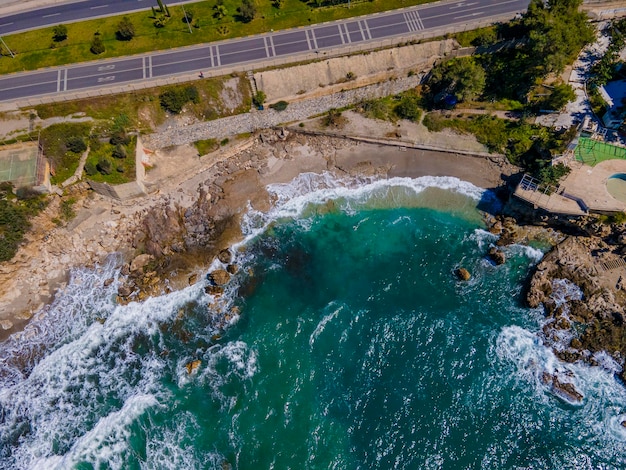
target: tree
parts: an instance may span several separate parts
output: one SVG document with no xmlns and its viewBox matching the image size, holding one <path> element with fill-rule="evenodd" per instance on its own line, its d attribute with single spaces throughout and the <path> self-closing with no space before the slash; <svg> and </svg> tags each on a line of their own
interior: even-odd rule
<svg viewBox="0 0 626 470">
<path fill-rule="evenodd" d="M 445 94 L 454 95 L 458 101 L 465 101 L 473 99 L 481 95 L 485 89 L 486 79 L 486 73 L 482 66 L 471 57 L 453 59 L 442 63 L 433 68 L 429 83 L 433 96 L 436 100 L 444 97 L 437 97 L 438 94 Z"/>
<path fill-rule="evenodd" d="M 564 107 L 568 103 L 573 101 L 577 98 L 574 90 L 572 86 L 568 84 L 558 84 L 554 86 L 552 92 L 547 98 L 542 106 L 545 109 L 555 110 L 559 110 Z"/>
<path fill-rule="evenodd" d="M 66 39 L 67 39 L 68 31 L 66 26 L 62 24 L 58 25 L 53 28 L 53 40 L 56 42 L 60 42 Z"/>
<path fill-rule="evenodd" d="M 100 33 L 96 31 L 92 40 L 90 48 L 90 51 L 94 54 L 98 55 L 104 52 L 105 52 L 105 47 L 100 37 Z"/>
<path fill-rule="evenodd" d="M 272 3 L 273 6 L 278 9 L 282 8 L 283 4 L 284 4 L 284 0 L 273 0 Z"/>
<path fill-rule="evenodd" d="M 256 14 L 256 7 L 253 0 L 242 0 L 242 4 L 238 9 L 239 14 L 243 22 L 247 23 L 253 20 Z"/>
<path fill-rule="evenodd" d="M 85 164 L 84 169 L 85 173 L 89 176 L 91 176 L 95 175 L 98 171 L 96 164 L 88 160 Z"/>
<path fill-rule="evenodd" d="M 125 15 L 120 22 L 117 27 L 116 36 L 118 40 L 127 41 L 131 40 L 135 35 L 135 28 L 133 24 L 130 19 Z"/>
</svg>

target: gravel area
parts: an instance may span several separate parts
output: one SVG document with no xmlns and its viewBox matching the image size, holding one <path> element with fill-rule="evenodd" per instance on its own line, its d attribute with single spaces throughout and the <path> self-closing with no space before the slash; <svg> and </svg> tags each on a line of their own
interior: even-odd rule
<svg viewBox="0 0 626 470">
<path fill-rule="evenodd" d="M 363 99 L 376 98 L 396 94 L 416 87 L 420 82 L 420 76 L 416 75 L 368 86 L 289 104 L 286 110 L 279 112 L 269 108 L 262 111 L 253 110 L 249 113 L 198 123 L 183 127 L 171 128 L 159 133 L 149 135 L 144 139 L 146 147 L 155 149 L 178 145 L 188 144 L 200 140 L 214 138 L 222 138 L 243 133 L 252 132 L 259 129 L 269 128 L 282 124 L 307 119 L 313 116 L 322 114 L 333 108 L 342 108 L 353 104 Z"/>
</svg>

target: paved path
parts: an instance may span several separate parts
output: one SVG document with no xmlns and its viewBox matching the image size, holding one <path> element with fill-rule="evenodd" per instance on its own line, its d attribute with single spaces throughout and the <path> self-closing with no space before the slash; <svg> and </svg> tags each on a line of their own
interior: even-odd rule
<svg viewBox="0 0 626 470">
<path fill-rule="evenodd" d="M 187 75 L 187 79 L 196 78 L 200 70 L 206 75 L 219 75 L 266 66 L 276 66 L 306 58 L 310 59 L 330 54 L 337 55 L 390 45 L 422 37 L 440 36 L 447 32 L 470 29 L 497 21 L 508 20 L 528 6 L 528 0 L 476 0 L 471 2 L 447 1 L 367 16 L 306 27 L 162 52 L 10 75 L 0 78 L 0 101 L 14 102 L 38 96 L 60 96 L 88 90 L 112 89 L 127 84 L 162 85 L 157 80 Z"/>
</svg>

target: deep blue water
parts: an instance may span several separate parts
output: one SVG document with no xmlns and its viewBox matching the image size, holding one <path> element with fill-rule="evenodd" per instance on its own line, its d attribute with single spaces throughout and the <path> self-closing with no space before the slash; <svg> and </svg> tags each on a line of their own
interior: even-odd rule
<svg viewBox="0 0 626 470">
<path fill-rule="evenodd" d="M 213 299 L 203 293 L 203 284 L 141 303 L 117 307 L 113 300 L 116 284 L 103 289 L 102 280 L 117 273 L 115 260 L 95 271 L 77 270 L 68 289 L 24 334 L 0 345 L 3 362 L 0 395 L 0 468 L 122 468 L 353 469 L 617 469 L 626 467 L 626 431 L 621 427 L 626 405 L 626 390 L 614 377 L 617 366 L 603 357 L 604 368 L 560 363 L 540 339 L 543 313 L 523 307 L 523 282 L 542 253 L 524 246 L 506 247 L 507 263 L 497 267 L 484 256 L 496 238 L 484 231 L 477 204 L 491 204 L 484 192 L 458 180 L 438 178 L 351 184 L 308 175 L 290 185 L 276 187 L 277 206 L 269 215 L 251 212 L 245 224 L 246 241 L 234 249 L 241 268 L 222 299 Z M 540 380 L 544 371 L 566 373 L 586 397 L 580 406 L 571 405 L 554 395 Z M 463 266 L 472 273 L 471 281 L 460 282 L 453 272 Z M 201 362 L 191 375 L 186 366 L 194 359 Z M 219 322 L 225 313 L 232 317 L 227 328 Z"/>
</svg>

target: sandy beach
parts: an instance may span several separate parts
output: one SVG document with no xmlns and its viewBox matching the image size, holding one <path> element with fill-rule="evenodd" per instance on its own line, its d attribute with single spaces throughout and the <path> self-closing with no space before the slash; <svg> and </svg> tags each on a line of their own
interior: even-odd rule
<svg viewBox="0 0 626 470">
<path fill-rule="evenodd" d="M 153 163 L 155 170 L 147 175 L 157 189 L 146 197 L 124 202 L 104 198 L 87 189 L 86 182 L 74 187 L 76 218 L 65 226 L 55 226 L 51 220 L 59 203 L 58 198 L 53 199 L 48 209 L 33 222 L 33 228 L 14 260 L 0 266 L 0 340 L 22 329 L 32 316 L 52 300 L 57 289 L 63 289 L 70 269 L 81 266 L 93 266 L 103 261 L 110 253 L 121 252 L 128 261 L 142 250 L 137 236 L 145 231 L 145 219 L 154 216 L 154 211 L 174 208 L 180 214 L 197 203 L 199 188 L 204 187 L 210 196 L 210 217 L 221 220 L 220 233 L 201 254 L 194 257 L 195 263 L 178 260 L 177 276 L 169 281 L 173 288 L 183 287 L 192 272 L 200 273 L 210 259 L 238 238 L 240 218 L 249 205 L 260 210 L 268 210 L 269 202 L 266 184 L 289 182 L 302 172 L 331 172 L 339 176 L 350 174 L 377 175 L 382 178 L 392 177 L 453 176 L 483 188 L 493 189 L 503 184 L 503 179 L 517 170 L 502 159 L 471 156 L 356 142 L 348 139 L 306 136 L 293 132 L 284 140 L 276 138 L 277 132 L 266 130 L 249 138 L 247 149 L 226 159 L 222 158 L 227 148 L 199 158 L 193 147 L 185 146 L 156 152 Z"/>
</svg>

